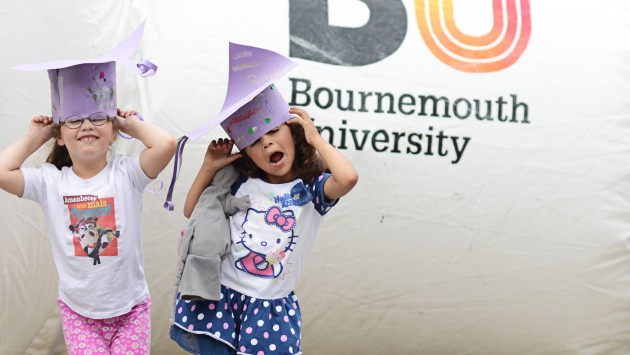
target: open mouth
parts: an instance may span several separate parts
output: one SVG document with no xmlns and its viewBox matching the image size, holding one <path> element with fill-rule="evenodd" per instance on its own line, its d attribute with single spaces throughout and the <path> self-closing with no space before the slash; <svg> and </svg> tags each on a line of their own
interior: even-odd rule
<svg viewBox="0 0 630 355">
<path fill-rule="evenodd" d="M 278 165 L 283 159 L 284 155 L 284 153 L 280 152 L 274 152 L 270 157 L 269 159 L 270 163 L 274 166 Z"/>
</svg>

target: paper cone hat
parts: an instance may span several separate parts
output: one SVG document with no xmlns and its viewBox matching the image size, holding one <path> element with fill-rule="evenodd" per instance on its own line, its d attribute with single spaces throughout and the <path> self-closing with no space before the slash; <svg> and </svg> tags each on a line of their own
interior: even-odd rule
<svg viewBox="0 0 630 355">
<path fill-rule="evenodd" d="M 261 48 L 229 43 L 229 72 L 227 93 L 221 111 L 210 121 L 185 135 L 191 140 L 195 140 L 220 123 L 229 135 L 235 142 L 238 148 L 242 149 L 272 129 L 289 119 L 288 106 L 277 90 L 270 86 L 296 66 L 295 62 L 284 56 L 275 52 Z M 246 113 L 251 111 L 256 113 L 248 116 Z"/>
<path fill-rule="evenodd" d="M 288 120 L 291 116 L 288 112 L 288 105 L 272 85 L 294 67 L 296 63 L 278 53 L 261 48 L 229 43 L 229 71 L 227 92 L 222 109 L 214 118 L 183 136 L 179 139 L 174 160 L 174 169 L 164 205 L 170 212 L 174 209 L 172 198 L 175 183 L 181 170 L 184 148 L 187 141 L 197 139 L 220 123 L 236 144 L 239 149 L 243 149 L 270 130 Z"/>
<path fill-rule="evenodd" d="M 106 53 L 94 58 L 81 60 L 60 60 L 37 64 L 29 64 L 16 66 L 11 69 L 23 71 L 29 71 L 48 70 L 51 87 L 51 99 L 53 122 L 60 123 L 71 117 L 85 118 L 96 112 L 102 112 L 111 117 L 115 117 L 117 112 L 116 93 L 116 62 L 121 62 L 142 76 L 149 76 L 154 75 L 157 68 L 153 63 L 143 60 L 136 64 L 127 59 L 136 52 L 143 34 L 146 21 L 144 21 L 129 37 L 113 49 Z"/>
</svg>

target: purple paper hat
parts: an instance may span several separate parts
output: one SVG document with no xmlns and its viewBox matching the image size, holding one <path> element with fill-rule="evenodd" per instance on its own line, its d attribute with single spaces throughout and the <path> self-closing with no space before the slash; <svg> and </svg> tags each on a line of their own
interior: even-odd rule
<svg viewBox="0 0 630 355">
<path fill-rule="evenodd" d="M 239 149 L 243 149 L 270 130 L 289 119 L 288 106 L 272 84 L 292 69 L 297 64 L 288 58 L 275 52 L 261 48 L 237 44 L 229 42 L 229 71 L 227 92 L 222 109 L 217 115 L 206 123 L 187 133 L 179 139 L 174 159 L 174 168 L 164 207 L 171 211 L 174 209 L 172 198 L 175 183 L 181 170 L 184 146 L 188 140 L 194 141 L 213 128 L 222 123 L 223 128 L 234 141 Z"/>
<path fill-rule="evenodd" d="M 92 63 L 82 64 L 56 69 L 49 69 L 48 73 L 51 85 L 51 100 L 53 120 L 56 123 L 62 122 L 71 116 L 86 117 L 95 112 L 104 112 L 110 117 L 114 117 L 117 113 L 116 90 L 116 63 L 112 61 L 105 63 Z"/>
<path fill-rule="evenodd" d="M 295 67 L 296 63 L 284 56 L 275 52 L 261 48 L 237 44 L 229 42 L 229 72 L 227 93 L 222 109 L 213 119 L 185 135 L 189 139 L 194 141 L 226 119 L 231 122 L 239 109 L 248 110 L 245 106 L 263 91 L 272 92 L 264 94 L 264 98 L 275 105 L 269 108 L 280 114 L 272 119 L 278 123 L 274 126 L 265 123 L 264 119 L 270 116 L 260 117 L 264 121 L 254 123 L 254 118 L 248 119 L 249 127 L 241 129 L 241 125 L 236 128 L 234 124 L 222 124 L 223 128 L 227 131 L 226 126 L 231 129 L 233 133 L 227 132 L 235 142 L 240 150 L 252 142 L 253 135 L 246 140 L 250 143 L 237 142 L 241 133 L 247 132 L 249 128 L 256 127 L 255 132 L 258 138 L 277 126 L 291 117 L 288 113 L 288 106 L 276 89 L 268 88 L 275 82 Z"/>
<path fill-rule="evenodd" d="M 60 123 L 73 116 L 84 118 L 96 112 L 103 112 L 112 118 L 117 115 L 116 89 L 116 62 L 121 62 L 143 77 L 154 75 L 157 68 L 153 63 L 145 60 L 135 63 L 128 59 L 138 48 L 144 30 L 145 20 L 141 25 L 126 39 L 112 50 L 95 58 L 83 60 L 60 60 L 37 64 L 29 64 L 16 66 L 11 69 L 23 71 L 29 71 L 48 70 L 51 87 L 51 101 L 53 122 Z"/>
<path fill-rule="evenodd" d="M 272 84 L 240 108 L 221 123 L 222 127 L 241 151 L 271 130 L 290 119 L 293 116 L 288 112 L 289 106 L 280 94 L 273 84 Z"/>
</svg>

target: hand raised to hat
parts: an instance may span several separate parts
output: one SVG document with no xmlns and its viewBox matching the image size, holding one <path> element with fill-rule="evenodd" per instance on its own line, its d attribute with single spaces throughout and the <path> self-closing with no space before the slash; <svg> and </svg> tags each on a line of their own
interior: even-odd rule
<svg viewBox="0 0 630 355">
<path fill-rule="evenodd" d="M 33 141 L 38 143 L 42 145 L 50 139 L 53 135 L 53 121 L 52 117 L 40 115 L 32 118 L 29 128 L 28 134 Z"/>
<path fill-rule="evenodd" d="M 134 110 L 123 110 L 118 107 L 117 112 L 116 122 L 117 120 L 119 130 L 133 137 L 135 137 L 134 131 L 136 130 L 135 125 L 141 120 L 138 116 L 138 112 Z"/>
<path fill-rule="evenodd" d="M 241 157 L 241 153 L 230 154 L 235 141 L 228 139 L 221 138 L 217 140 L 212 140 L 207 149 L 204 158 L 204 162 L 203 164 L 204 168 L 211 170 L 215 172 L 230 164 L 235 160 Z"/>
<path fill-rule="evenodd" d="M 231 153 L 235 141 L 225 138 L 221 138 L 217 140 L 214 140 L 209 144 L 205 154 L 203 163 L 188 192 L 184 206 L 184 215 L 189 219 L 203 191 L 210 185 L 218 171 L 242 156 L 242 153 Z"/>
<path fill-rule="evenodd" d="M 330 200 L 338 199 L 347 194 L 356 184 L 358 180 L 358 174 L 350 161 L 327 141 L 322 138 L 309 115 L 305 110 L 291 106 L 289 113 L 298 115 L 300 118 L 293 118 L 287 121 L 289 124 L 300 124 L 304 129 L 307 143 L 314 147 L 327 166 L 333 176 L 327 179 L 324 185 L 324 196 Z"/>
<path fill-rule="evenodd" d="M 290 107 L 289 113 L 300 116 L 299 118 L 295 117 L 288 120 L 287 123 L 292 124 L 299 124 L 303 127 L 305 135 L 306 141 L 313 146 L 314 140 L 321 137 L 310 116 L 306 110 L 300 108 L 294 107 Z"/>
</svg>

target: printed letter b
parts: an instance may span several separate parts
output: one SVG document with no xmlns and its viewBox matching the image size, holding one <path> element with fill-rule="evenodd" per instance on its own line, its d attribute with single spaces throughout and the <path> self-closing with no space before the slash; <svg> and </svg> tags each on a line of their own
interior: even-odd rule
<svg viewBox="0 0 630 355">
<path fill-rule="evenodd" d="M 375 63 L 387 57 L 397 50 L 403 42 L 407 28 L 407 20 L 406 11 L 401 0 L 361 0 L 369 9 L 370 14 L 369 21 L 361 28 L 347 28 L 328 25 L 328 0 L 290 0 L 289 10 L 290 14 L 290 56 L 323 63 L 344 66 L 360 66 Z"/>
</svg>

